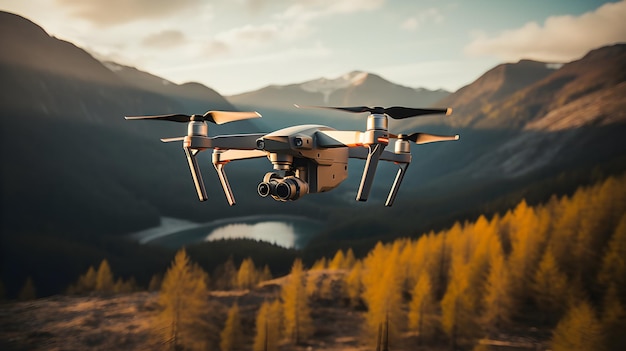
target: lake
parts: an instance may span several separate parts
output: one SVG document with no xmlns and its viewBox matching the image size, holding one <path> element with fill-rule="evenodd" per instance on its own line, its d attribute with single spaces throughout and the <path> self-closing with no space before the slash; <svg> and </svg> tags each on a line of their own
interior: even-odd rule
<svg viewBox="0 0 626 351">
<path fill-rule="evenodd" d="M 299 216 L 281 215 L 258 215 L 254 216 L 237 217 L 221 219 L 205 223 L 199 223 L 168 217 L 163 217 L 160 226 L 131 234 L 131 238 L 138 240 L 141 244 L 149 244 L 162 246 L 170 248 L 177 248 L 187 245 L 207 241 L 234 238 L 247 238 L 274 243 L 281 246 L 291 248 L 303 248 L 315 234 L 325 226 L 323 222 Z"/>
</svg>

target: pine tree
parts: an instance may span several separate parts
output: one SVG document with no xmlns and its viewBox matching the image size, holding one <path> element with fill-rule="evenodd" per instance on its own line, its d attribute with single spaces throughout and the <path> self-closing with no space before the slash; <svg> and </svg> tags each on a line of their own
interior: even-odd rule
<svg viewBox="0 0 626 351">
<path fill-rule="evenodd" d="M 36 298 L 36 291 L 34 283 L 32 277 L 28 276 L 23 286 L 18 294 L 18 300 L 22 301 L 33 300 Z"/>
<path fill-rule="evenodd" d="M 226 321 L 225 326 L 220 335 L 220 351 L 232 351 L 237 349 L 241 345 L 242 331 L 239 307 L 237 303 L 236 303 L 231 306 L 228 312 L 227 320 Z"/>
<path fill-rule="evenodd" d="M 601 325 L 595 314 L 594 310 L 587 301 L 582 301 L 571 305 L 569 310 L 563 319 L 559 322 L 554 331 L 551 346 L 554 351 L 586 351 L 603 350 L 604 340 Z"/>
<path fill-rule="evenodd" d="M 177 350 L 182 347 L 190 349 L 198 349 L 206 346 L 204 336 L 208 327 L 203 318 L 208 311 L 208 290 L 206 286 L 206 274 L 198 266 L 191 263 L 184 249 L 180 249 L 176 254 L 172 264 L 165 274 L 159 295 L 159 304 L 163 309 L 158 316 L 155 325 L 156 331 L 163 335 L 164 342 L 170 345 L 171 350 Z"/>
<path fill-rule="evenodd" d="M 283 306 L 285 334 L 293 343 L 298 344 L 307 339 L 313 333 L 313 327 L 310 314 L 310 310 L 304 284 L 305 275 L 302 264 L 301 259 L 296 259 L 292 267 L 291 272 L 282 288 L 281 295 Z"/>
<path fill-rule="evenodd" d="M 280 301 L 276 300 L 271 303 L 264 301 L 257 314 L 256 323 L 256 332 L 253 345 L 253 351 L 277 351 L 280 338 L 281 323 L 282 317 L 282 313 Z"/>
<path fill-rule="evenodd" d="M 418 331 L 418 344 L 421 344 L 424 338 L 433 334 L 435 327 L 433 315 L 435 308 L 435 303 L 430 278 L 426 272 L 424 272 L 413 289 L 411 301 L 409 305 L 409 329 Z"/>
<path fill-rule="evenodd" d="M 114 292 L 114 280 L 112 271 L 107 260 L 103 259 L 101 262 L 96 275 L 96 283 L 95 287 L 96 291 L 101 292 Z"/>
</svg>

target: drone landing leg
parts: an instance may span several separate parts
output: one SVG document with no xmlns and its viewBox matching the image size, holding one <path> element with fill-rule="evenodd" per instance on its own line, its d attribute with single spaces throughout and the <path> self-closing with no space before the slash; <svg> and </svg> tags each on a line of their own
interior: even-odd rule
<svg viewBox="0 0 626 351">
<path fill-rule="evenodd" d="M 399 169 L 389 194 L 386 201 L 385 205 L 386 207 L 390 207 L 392 206 L 394 202 L 404 176 L 409 165 L 409 163 L 405 163 L 403 164 L 399 164 Z"/>
<path fill-rule="evenodd" d="M 196 157 L 195 157 L 199 150 L 185 147 L 182 149 L 184 149 L 188 162 L 195 188 L 200 201 L 205 201 L 208 199 Z"/>
<path fill-rule="evenodd" d="M 384 149 L 384 145 L 380 144 L 373 144 L 368 146 L 369 150 L 364 169 L 361 181 L 357 195 L 355 200 L 362 201 L 367 201 L 371 188 L 376 171 L 378 162 L 381 154 Z"/>
<path fill-rule="evenodd" d="M 235 200 L 234 195 L 230 186 L 224 170 L 224 163 L 214 163 L 214 166 L 216 170 L 224 192 L 227 200 L 230 206 L 232 206 L 236 204 Z"/>
</svg>

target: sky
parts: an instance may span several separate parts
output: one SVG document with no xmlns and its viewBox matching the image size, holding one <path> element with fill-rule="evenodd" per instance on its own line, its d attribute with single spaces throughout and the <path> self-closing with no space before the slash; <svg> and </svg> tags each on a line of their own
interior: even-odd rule
<svg viewBox="0 0 626 351">
<path fill-rule="evenodd" d="M 531 59 L 549 62 L 568 62 L 579 58 L 592 49 L 626 40 L 626 1 L 573 0 L 280 0 L 10 0 L 0 0 L 0 10 L 16 13 L 40 25 L 52 36 L 72 42 L 102 60 L 110 60 L 146 71 L 179 84 L 191 81 L 200 82 L 226 96 L 254 90 L 273 84 L 282 85 L 302 82 L 323 77 L 332 79 L 356 70 L 374 73 L 397 84 L 417 88 L 457 90 L 500 63 Z"/>
</svg>

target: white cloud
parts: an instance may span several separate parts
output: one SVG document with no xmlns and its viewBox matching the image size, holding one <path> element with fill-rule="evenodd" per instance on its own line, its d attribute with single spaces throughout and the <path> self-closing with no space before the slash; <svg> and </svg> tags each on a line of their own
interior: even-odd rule
<svg viewBox="0 0 626 351">
<path fill-rule="evenodd" d="M 142 41 L 141 44 L 146 47 L 157 48 L 172 48 L 181 45 L 185 42 L 185 35 L 181 31 L 175 30 L 166 30 L 146 36 Z"/>
<path fill-rule="evenodd" d="M 429 8 L 416 15 L 408 18 L 401 24 L 401 28 L 410 31 L 414 31 L 426 23 L 433 23 L 438 24 L 444 22 L 444 17 L 441 13 L 439 9 L 435 8 Z"/>
<path fill-rule="evenodd" d="M 591 12 L 586 13 L 576 17 L 567 15 L 549 17 L 542 26 L 534 22 L 529 22 L 520 28 L 505 31 L 494 37 L 489 37 L 483 33 L 477 34 L 472 42 L 465 47 L 465 53 L 470 56 L 481 56 L 492 55 L 504 60 L 515 61 L 524 58 L 546 61 L 555 61 L 564 62 L 573 60 L 582 56 L 591 49 L 619 42 L 626 42 L 626 0 L 616 3 L 608 3 Z"/>
<path fill-rule="evenodd" d="M 173 14 L 192 8 L 198 11 L 198 6 L 203 5 L 203 0 L 180 0 L 178 1 L 166 0 L 62 0 L 56 0 L 56 3 L 68 9 L 71 14 L 77 17 L 82 18 L 98 26 L 104 26 L 115 25 L 132 22 L 139 19 L 154 19 L 167 17 Z"/>
</svg>

